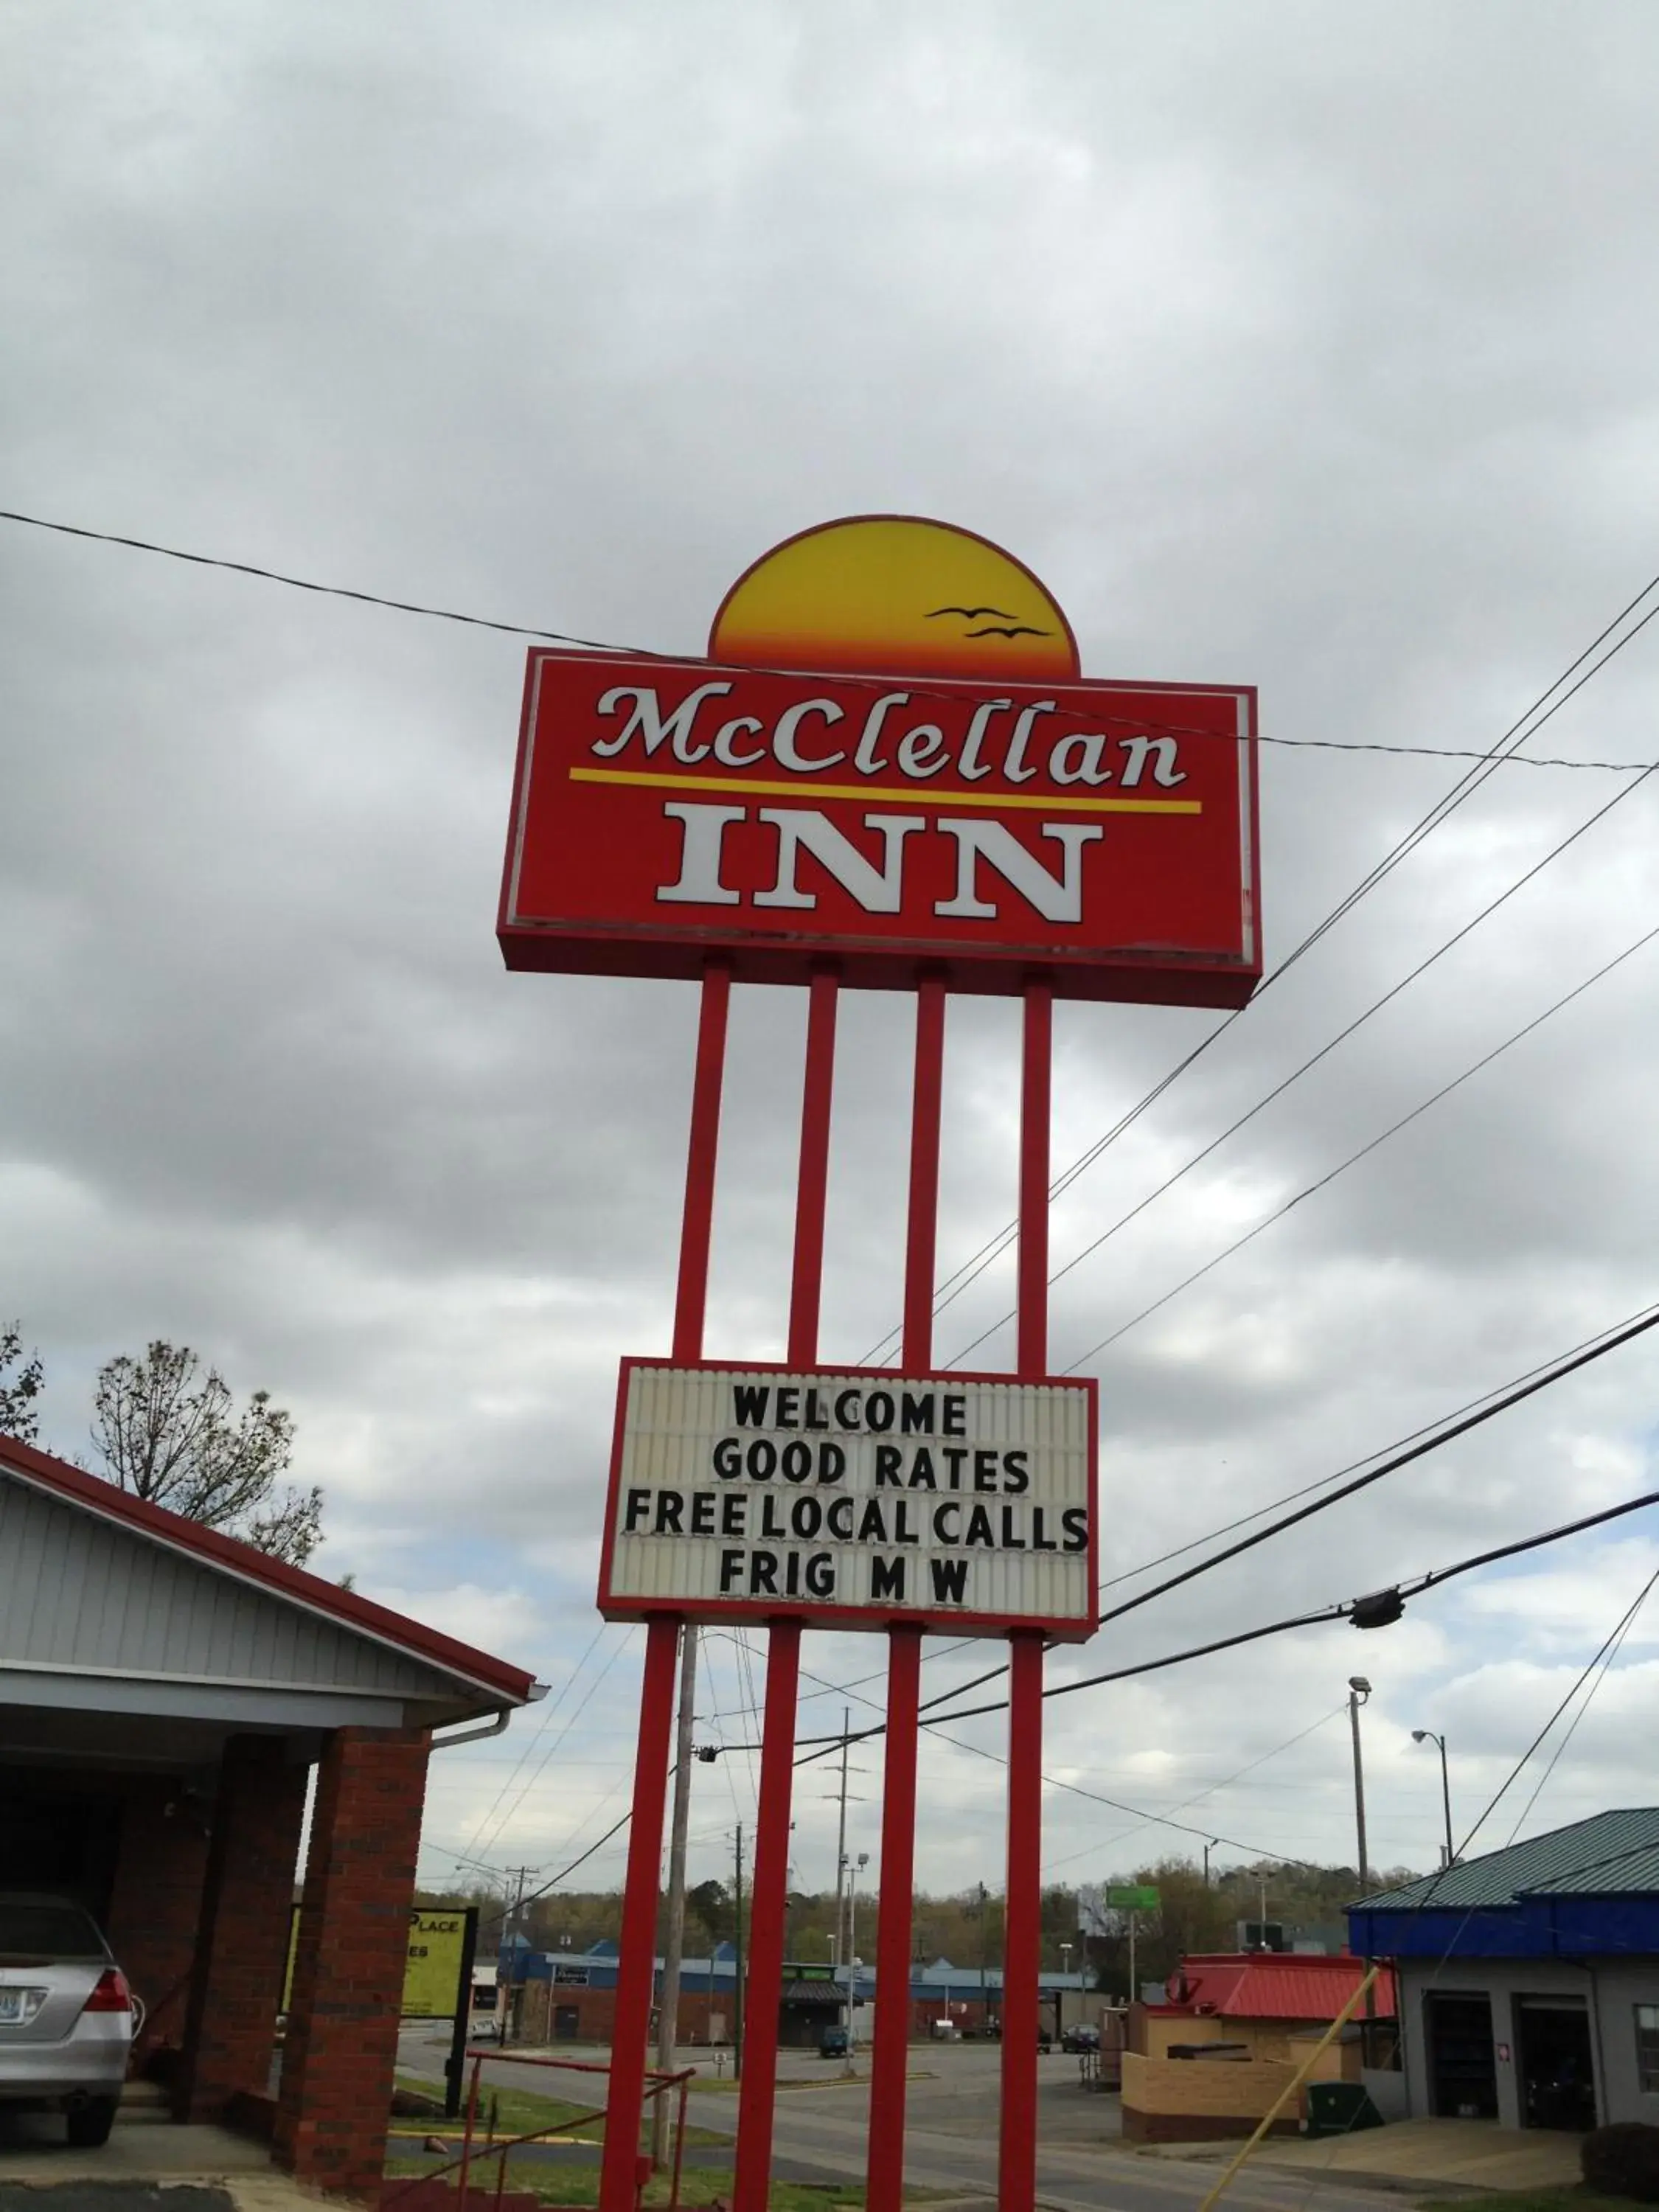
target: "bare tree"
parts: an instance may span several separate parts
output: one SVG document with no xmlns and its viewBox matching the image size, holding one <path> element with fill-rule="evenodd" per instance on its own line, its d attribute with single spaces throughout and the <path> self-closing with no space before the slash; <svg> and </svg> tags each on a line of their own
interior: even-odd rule
<svg viewBox="0 0 1659 2212">
<path fill-rule="evenodd" d="M 34 1404 L 43 1387 L 44 1373 L 39 1354 L 33 1354 L 26 1363 L 22 1358 L 21 1322 L 0 1328 L 0 1435 L 9 1435 L 25 1442 L 33 1442 L 38 1435 L 38 1417 Z"/>
<path fill-rule="evenodd" d="M 256 1391 L 238 1415 L 228 1387 L 212 1367 L 201 1375 L 198 1357 L 190 1347 L 151 1341 L 142 1360 L 123 1356 L 106 1362 L 97 1377 L 92 1437 L 109 1479 L 137 1496 L 240 1538 L 291 1565 L 303 1565 L 321 1540 L 322 1491 L 278 1486 L 293 1454 L 294 1426 L 290 1414 L 271 1404 L 268 1391 Z"/>
</svg>

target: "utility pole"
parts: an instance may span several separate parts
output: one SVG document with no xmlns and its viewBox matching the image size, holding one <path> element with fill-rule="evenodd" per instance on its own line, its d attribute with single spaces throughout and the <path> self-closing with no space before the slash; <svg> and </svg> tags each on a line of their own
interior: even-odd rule
<svg viewBox="0 0 1659 2212">
<path fill-rule="evenodd" d="M 689 1621 L 681 1630 L 681 1668 L 670 1844 L 665 1955 L 658 2023 L 657 2063 L 660 2071 L 672 2072 L 674 2067 L 685 1919 L 687 1843 L 690 1812 L 698 1630 Z M 661 2094 L 652 2100 L 652 2156 L 659 2169 L 665 2162 L 668 2150 L 669 2097 Z"/>
<path fill-rule="evenodd" d="M 1358 1860 L 1358 1881 L 1362 1898 L 1369 1892 L 1370 1884 L 1359 1715 L 1360 1706 L 1368 1699 L 1372 1689 L 1367 1679 L 1358 1675 L 1350 1678 L 1349 1706 L 1352 1737 Z"/>
<path fill-rule="evenodd" d="M 501 2008 L 500 2014 L 501 2042 L 504 2047 L 508 2039 L 508 2028 L 512 2015 L 514 1994 L 519 1984 L 512 1970 L 516 1965 L 516 1939 L 526 1881 L 540 1871 L 538 1867 L 520 1867 L 502 1869 L 505 1879 L 517 1881 L 514 1901 L 507 1914 L 503 1949 L 509 1961 L 509 1983 L 506 1992 L 498 1991 L 497 2005 Z M 507 2002 L 501 2005 L 503 1994 Z"/>
<path fill-rule="evenodd" d="M 987 1976 L 988 1937 L 988 1890 L 981 1881 L 978 1885 L 980 1929 L 980 1979 L 981 2006 L 981 2033 L 988 2033 L 988 2005 Z"/>
<path fill-rule="evenodd" d="M 1349 1680 L 1349 1705 L 1352 1747 L 1359 1882 L 1361 1899 L 1368 1894 L 1370 1886 L 1368 1858 L 1359 1711 L 1372 1692 L 1369 1680 L 1358 1674 Z M 1376 2015 L 1375 1984 L 1367 1982 L 1365 1997 L 1365 2025 L 1362 2027 L 1362 2062 L 1374 2063 L 1368 2030 Z"/>
<path fill-rule="evenodd" d="M 735 1832 L 734 1893 L 735 1972 L 733 2018 L 733 2079 L 741 2075 L 744 2015 L 743 1893 L 743 1826 L 739 1821 Z"/>
<path fill-rule="evenodd" d="M 837 1951 L 843 1960 L 850 1954 L 850 1945 L 846 1937 L 845 1905 L 846 1879 L 848 1864 L 846 1845 L 850 1720 L 850 1708 L 844 1707 L 840 1765 L 836 1923 Z M 851 1997 L 849 1993 L 846 2023 L 850 2040 L 852 2023 Z"/>
</svg>

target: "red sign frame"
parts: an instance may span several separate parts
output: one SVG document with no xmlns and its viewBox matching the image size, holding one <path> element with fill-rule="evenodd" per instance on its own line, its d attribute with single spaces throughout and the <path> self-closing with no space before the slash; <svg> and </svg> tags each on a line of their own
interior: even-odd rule
<svg viewBox="0 0 1659 2212">
<path fill-rule="evenodd" d="M 767 1596 L 689 1601 L 684 1595 L 612 1596 L 611 1589 L 629 1385 L 635 1370 L 647 1369 L 743 1375 L 818 1375 L 889 1386 L 984 1384 L 1074 1390 L 1086 1401 L 1088 1539 L 1085 1562 L 1088 1589 L 1097 1595 L 1099 1582 L 1098 1529 L 1099 1403 L 1097 1378 L 1072 1376 L 1013 1379 L 1005 1372 L 957 1370 L 916 1373 L 888 1368 L 746 1360 L 700 1360 L 629 1356 L 621 1361 L 598 1587 L 598 1607 L 608 1620 L 642 1622 L 659 1615 L 711 1624 L 741 1621 L 763 1624 L 788 1618 L 812 1628 L 878 1632 L 906 1626 L 927 1633 L 999 1636 L 1034 1630 L 1053 1642 L 1087 1642 L 1097 1626 L 1092 1597 L 1087 1619 L 1073 1621 L 1045 1614 L 991 1613 L 910 1606 L 825 1606 L 812 1601 Z"/>
<path fill-rule="evenodd" d="M 820 672 L 536 647 L 529 653 L 497 935 L 509 969 L 695 979 L 712 955 L 726 958 L 738 981 L 800 984 L 827 958 L 853 987 L 910 989 L 928 971 L 957 992 L 1014 994 L 1037 972 L 1064 998 L 1237 1007 L 1261 975 L 1254 687 Z"/>
</svg>

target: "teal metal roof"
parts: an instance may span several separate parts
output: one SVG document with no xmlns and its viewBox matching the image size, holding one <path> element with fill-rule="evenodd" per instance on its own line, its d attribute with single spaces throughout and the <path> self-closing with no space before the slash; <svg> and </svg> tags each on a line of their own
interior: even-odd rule
<svg viewBox="0 0 1659 2212">
<path fill-rule="evenodd" d="M 1462 1863 L 1449 1870 L 1364 1899 L 1352 1911 L 1475 1910 L 1508 1906 L 1522 1894 L 1659 1894 L 1659 1808 L 1615 1809 Z"/>
</svg>

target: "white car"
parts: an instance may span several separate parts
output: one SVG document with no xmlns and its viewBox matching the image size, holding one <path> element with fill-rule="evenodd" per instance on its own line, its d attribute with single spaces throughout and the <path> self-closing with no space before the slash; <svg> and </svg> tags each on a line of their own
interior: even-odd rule
<svg viewBox="0 0 1659 2212">
<path fill-rule="evenodd" d="M 118 2106 L 137 2018 L 130 1988 L 98 1928 L 82 1907 L 61 1896 L 0 1891 L 0 2105 L 64 2111 L 70 2144 L 86 2148 L 106 2142 Z"/>
</svg>

